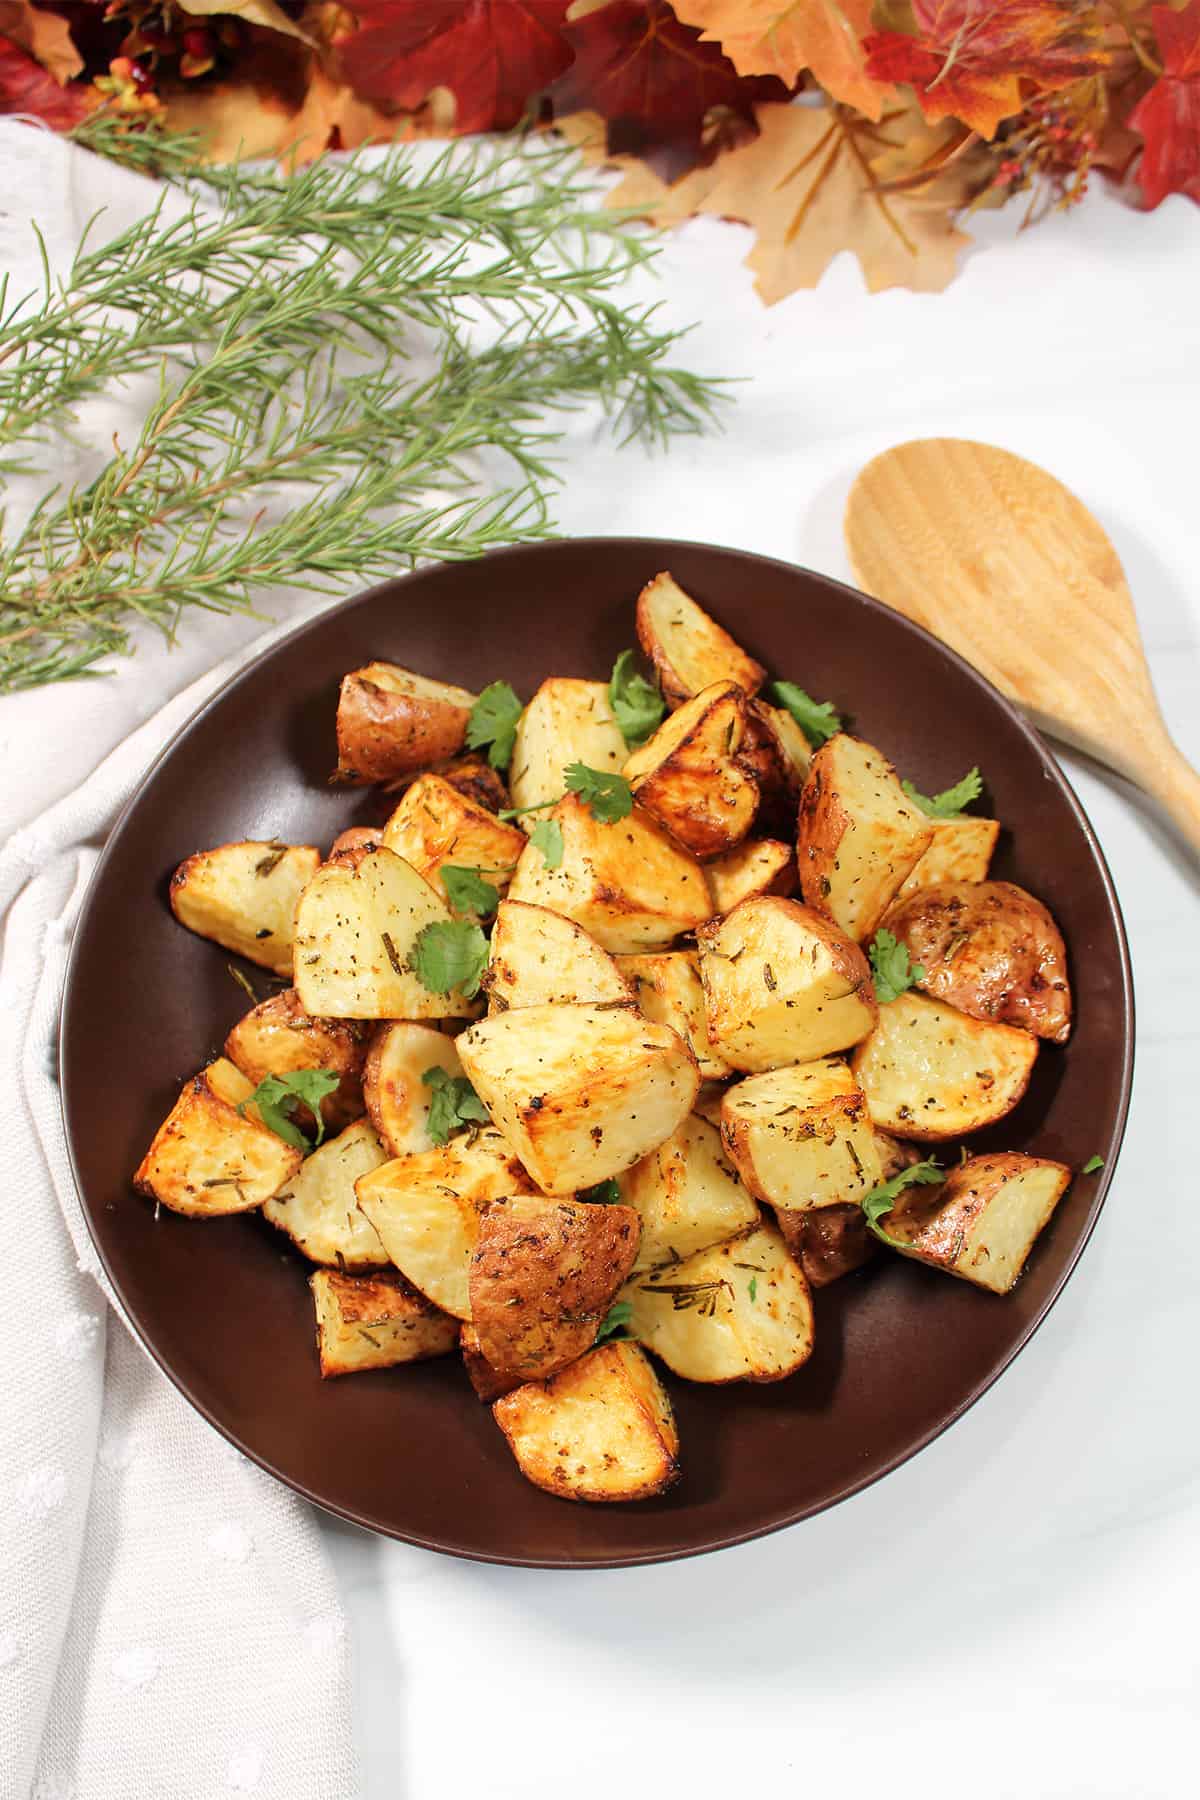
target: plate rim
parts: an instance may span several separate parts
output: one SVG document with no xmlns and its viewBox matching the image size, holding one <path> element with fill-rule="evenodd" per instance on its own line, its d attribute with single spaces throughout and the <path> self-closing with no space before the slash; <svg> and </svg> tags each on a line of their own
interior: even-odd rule
<svg viewBox="0 0 1200 1800">
<path fill-rule="evenodd" d="M 379 595 L 413 579 L 436 579 L 461 565 L 449 562 L 428 564 L 396 574 L 322 608 L 290 629 L 279 630 L 230 677 L 197 705 L 154 757 L 115 818 L 91 876 L 72 930 L 56 1039 L 60 1077 L 59 1102 L 71 1176 L 91 1243 L 123 1322 L 169 1382 L 221 1437 L 261 1470 L 325 1514 L 365 1531 L 442 1555 L 492 1565 L 578 1573 L 663 1564 L 730 1549 L 802 1523 L 872 1487 L 919 1454 L 963 1417 L 1002 1377 L 1050 1315 L 1090 1243 L 1111 1185 L 1129 1121 L 1136 1046 L 1136 1007 L 1129 942 L 1119 896 L 1099 838 L 1064 769 L 1025 714 L 964 657 L 929 630 L 850 583 L 787 559 L 703 540 L 593 533 L 501 547 L 471 561 L 478 564 L 552 555 L 566 547 L 602 550 L 614 544 L 670 554 L 676 551 L 711 552 L 805 576 L 883 615 L 957 667 L 1017 728 L 1062 793 L 1099 872 L 1104 901 L 1117 933 L 1120 996 L 1126 1025 L 1121 1051 L 1118 1106 L 1104 1164 L 1078 1240 L 1040 1309 L 1009 1346 L 995 1367 L 930 1428 L 865 1476 L 846 1481 L 825 1498 L 737 1532 L 722 1532 L 678 1547 L 595 1558 L 540 1557 L 464 1548 L 372 1518 L 328 1500 L 285 1472 L 219 1420 L 160 1353 L 132 1311 L 97 1230 L 78 1163 L 71 1114 L 72 1084 L 67 1046 L 72 1032 L 81 946 L 110 861 L 143 796 L 164 766 L 207 716 L 256 675 L 265 662 L 328 622 L 334 614 L 369 604 Z"/>
</svg>

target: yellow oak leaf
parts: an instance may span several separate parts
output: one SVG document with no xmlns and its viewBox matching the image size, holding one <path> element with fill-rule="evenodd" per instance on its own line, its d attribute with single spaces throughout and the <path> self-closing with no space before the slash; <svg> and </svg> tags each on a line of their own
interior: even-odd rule
<svg viewBox="0 0 1200 1800">
<path fill-rule="evenodd" d="M 848 103 L 874 121 L 879 119 L 884 102 L 895 92 L 891 85 L 867 74 L 864 40 L 872 30 L 872 0 L 674 0 L 674 11 L 681 21 L 701 30 L 704 41 L 716 41 L 741 75 L 770 73 L 791 86 L 806 68 L 834 99 Z"/>
</svg>

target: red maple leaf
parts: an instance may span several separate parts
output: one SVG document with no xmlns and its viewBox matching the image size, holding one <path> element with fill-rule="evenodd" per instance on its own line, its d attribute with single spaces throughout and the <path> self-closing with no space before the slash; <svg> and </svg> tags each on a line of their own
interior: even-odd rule
<svg viewBox="0 0 1200 1800">
<path fill-rule="evenodd" d="M 929 123 L 955 116 L 990 140 L 1002 120 L 1022 109 L 1022 81 L 1048 92 L 1105 67 L 1109 58 L 1101 40 L 1099 18 L 1091 4 L 1060 4 L 1045 0 L 911 0 L 916 36 L 890 30 L 866 38 L 867 74 L 879 80 L 911 85 Z"/>
<path fill-rule="evenodd" d="M 1128 123 L 1143 136 L 1145 146 L 1137 176 L 1147 207 L 1155 209 L 1170 192 L 1182 193 L 1200 203 L 1200 0 L 1194 0 L 1179 13 L 1164 5 L 1150 9 L 1165 72 L 1139 103 Z"/>
<path fill-rule="evenodd" d="M 342 66 L 355 92 L 379 106 L 409 111 L 419 107 L 434 87 L 449 87 L 456 99 L 455 130 L 463 133 L 510 127 L 524 118 L 528 102 L 569 65 L 572 53 L 560 30 L 570 0 L 354 0 L 362 28 L 342 45 Z"/>
<path fill-rule="evenodd" d="M 23 114 L 35 117 L 57 130 L 68 130 L 79 122 L 90 109 L 88 84 L 82 82 L 61 87 L 34 58 L 7 37 L 0 37 L 0 115 Z"/>
<path fill-rule="evenodd" d="M 608 122 L 607 147 L 612 154 L 649 152 L 660 172 L 673 178 L 707 157 L 701 131 L 710 109 L 725 108 L 753 124 L 754 102 L 785 99 L 788 91 L 775 77 L 742 77 L 716 44 L 702 42 L 700 31 L 680 23 L 664 0 L 609 0 L 607 4 L 578 18 L 566 30 L 575 53 L 574 62 L 553 88 L 551 98 L 558 117 L 583 109 L 601 114 Z"/>
</svg>

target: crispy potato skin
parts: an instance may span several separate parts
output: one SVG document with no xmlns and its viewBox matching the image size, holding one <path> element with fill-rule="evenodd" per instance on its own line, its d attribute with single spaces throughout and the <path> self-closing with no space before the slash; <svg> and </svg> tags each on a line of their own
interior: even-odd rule
<svg viewBox="0 0 1200 1800">
<path fill-rule="evenodd" d="M 634 1344 L 623 1342 L 600 1345 L 544 1383 L 526 1383 L 496 1401 L 492 1411 L 524 1475 L 535 1485 L 560 1498 L 598 1503 L 635 1501 L 661 1494 L 679 1478 L 678 1435 L 668 1398 L 643 1352 Z"/>
<path fill-rule="evenodd" d="M 640 1217 L 632 1207 L 524 1197 L 493 1206 L 484 1215 L 471 1265 L 469 1289 L 472 1322 L 481 1354 L 497 1373 L 524 1381 L 545 1379 L 591 1349 L 614 1297 L 633 1267 L 640 1237 Z"/>
<path fill-rule="evenodd" d="M 171 1113 L 156 1134 L 133 1179 L 137 1191 L 176 1212 L 196 1217 L 212 1217 L 250 1210 L 261 1205 L 301 1167 L 302 1155 L 266 1127 L 252 1112 L 240 1116 L 237 1105 L 249 1100 L 254 1089 L 230 1062 L 219 1059 L 186 1083 Z"/>
<path fill-rule="evenodd" d="M 507 785 L 500 772 L 492 768 L 484 756 L 474 751 L 398 778 L 387 785 L 390 792 L 402 792 L 425 774 L 434 774 L 479 806 L 494 814 L 511 805 Z"/>
<path fill-rule="evenodd" d="M 669 716 L 651 738 L 627 758 L 624 772 L 640 805 L 696 856 L 715 856 L 740 842 L 750 829 L 759 801 L 757 782 L 737 758 L 745 728 L 746 698 L 736 682 L 724 681 L 711 684 Z"/>
<path fill-rule="evenodd" d="M 925 971 L 917 985 L 925 992 L 975 1017 L 1020 1027 L 1058 1044 L 1070 1036 L 1072 1007 L 1065 944 L 1048 909 L 1025 890 L 1007 882 L 948 882 L 923 888 L 891 909 L 886 924 Z"/>
<path fill-rule="evenodd" d="M 755 780 L 760 795 L 756 826 L 759 832 L 786 837 L 792 836 L 800 794 L 811 762 L 811 750 L 800 728 L 785 710 L 756 699 L 747 702 L 744 733 L 738 759 Z"/>
<path fill-rule="evenodd" d="M 320 864 L 320 851 L 313 846 L 283 846 L 265 841 L 248 840 L 215 847 L 184 859 L 170 879 L 169 900 L 174 915 L 185 927 L 277 974 L 290 977 L 293 969 L 293 918 L 299 896 Z"/>
<path fill-rule="evenodd" d="M 446 894 L 439 873 L 445 865 L 486 869 L 488 882 L 503 895 L 528 839 L 516 825 L 502 823 L 497 817 L 437 774 L 421 775 L 408 787 L 385 826 L 381 841 L 416 869 L 439 893 Z"/>
<path fill-rule="evenodd" d="M 489 1010 L 494 1013 L 531 1005 L 551 1003 L 628 1003 L 634 996 L 613 958 L 575 921 L 548 908 L 516 900 L 505 900 L 499 905 L 491 939 L 490 961 L 481 984 L 489 997 Z"/>
<path fill-rule="evenodd" d="M 926 995 L 910 991 L 880 1008 L 877 1030 L 853 1052 L 852 1069 L 866 1096 L 871 1119 L 879 1130 L 924 1142 L 952 1139 L 992 1124 L 1012 1110 L 1025 1092 L 1037 1054 L 1037 1040 L 1029 1033 L 1002 1023 L 978 1020 Z"/>
<path fill-rule="evenodd" d="M 383 827 L 349 827 L 337 836 L 331 845 L 328 860 L 342 859 L 349 853 L 360 851 L 367 853 L 377 850 L 383 842 Z"/>
<path fill-rule="evenodd" d="M 838 1204 L 803 1213 L 780 1211 L 778 1215 L 779 1229 L 812 1288 L 822 1287 L 865 1265 L 880 1249 L 879 1240 L 869 1231 L 862 1207 L 852 1204 Z"/>
<path fill-rule="evenodd" d="M 713 900 L 714 915 L 725 915 L 744 900 L 770 895 L 791 896 L 797 888 L 797 871 L 794 852 L 789 843 L 774 839 L 748 839 L 730 851 L 706 864 L 705 870 Z"/>
<path fill-rule="evenodd" d="M 462 748 L 470 713 L 476 696 L 465 690 L 417 677 L 393 664 L 373 663 L 342 678 L 336 724 L 338 763 L 334 780 L 357 786 L 389 780 L 455 756 Z"/>
<path fill-rule="evenodd" d="M 813 756 L 798 808 L 797 856 L 801 891 L 806 904 L 827 914 L 851 937 L 861 942 L 871 937 L 901 885 L 933 840 L 933 824 L 910 803 L 891 764 L 876 747 L 842 732 L 829 739 Z"/>
<path fill-rule="evenodd" d="M 897 1238 L 911 1257 L 1000 1294 L 1009 1292 L 1022 1271 L 1033 1244 L 1070 1185 L 1074 1171 L 1057 1161 L 1012 1152 L 973 1157 L 951 1170 L 939 1188 L 906 1189 L 883 1222 L 890 1235 Z"/>
<path fill-rule="evenodd" d="M 478 1398 L 489 1404 L 522 1384 L 521 1378 L 503 1376 L 489 1363 L 480 1350 L 478 1336 L 470 1321 L 461 1324 L 459 1344 L 465 1371 Z"/>
<path fill-rule="evenodd" d="M 271 1074 L 285 1074 L 300 1069 L 316 1068 L 340 1074 L 339 1086 L 320 1103 L 326 1128 L 334 1133 L 363 1115 L 362 1071 L 367 1050 L 368 1028 L 358 1021 L 312 1017 L 306 1013 L 294 989 L 288 989 L 261 1002 L 236 1023 L 225 1040 L 224 1054 L 254 1086 Z M 297 1105 L 293 1117 L 299 1128 L 308 1133 L 314 1124 L 309 1108 Z"/>
<path fill-rule="evenodd" d="M 748 695 L 756 694 L 766 677 L 766 671 L 752 658 L 676 583 L 669 572 L 662 572 L 650 581 L 638 597 L 636 627 L 640 646 L 657 671 L 664 700 L 674 709 L 715 681 L 732 680 Z"/>
<path fill-rule="evenodd" d="M 395 1271 L 355 1276 L 321 1268 L 309 1278 L 315 1309 L 318 1358 L 323 1379 L 420 1360 L 450 1352 L 458 1338 L 458 1323 L 436 1309 Z"/>
</svg>

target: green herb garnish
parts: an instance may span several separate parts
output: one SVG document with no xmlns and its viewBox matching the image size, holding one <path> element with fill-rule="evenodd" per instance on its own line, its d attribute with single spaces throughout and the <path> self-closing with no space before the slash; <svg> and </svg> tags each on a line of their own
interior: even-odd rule
<svg viewBox="0 0 1200 1800">
<path fill-rule="evenodd" d="M 473 1123 L 490 1123 L 490 1115 L 467 1077 L 451 1075 L 445 1068 L 434 1065 L 422 1073 L 422 1083 L 433 1090 L 427 1121 L 428 1133 L 436 1145 L 444 1145 L 452 1135 Z"/>
<path fill-rule="evenodd" d="M 408 957 L 408 967 L 428 991 L 444 995 L 458 988 L 467 1000 L 478 994 L 481 976 L 487 964 L 489 952 L 488 941 L 479 926 L 466 921 L 434 921 L 419 931 Z"/>
<path fill-rule="evenodd" d="M 629 749 L 638 747 L 651 737 L 665 715 L 666 708 L 659 692 L 634 666 L 635 652 L 627 649 L 619 655 L 614 665 L 608 690 L 615 720 Z"/>
<path fill-rule="evenodd" d="M 830 702 L 816 702 L 805 690 L 790 681 L 779 680 L 771 683 L 769 691 L 774 699 L 789 712 L 813 747 L 819 747 L 842 729 L 842 720 Z"/>
<path fill-rule="evenodd" d="M 487 748 L 489 764 L 499 770 L 506 770 L 511 760 L 517 724 L 523 709 L 519 697 L 507 682 L 495 681 L 482 691 L 471 710 L 466 732 L 466 743 L 471 748 Z"/>
<path fill-rule="evenodd" d="M 569 765 L 564 771 L 566 791 L 578 794 L 593 816 L 599 823 L 616 823 L 632 812 L 633 800 L 631 785 L 618 772 L 594 770 L 580 761 Z"/>
<path fill-rule="evenodd" d="M 269 1075 L 260 1081 L 254 1092 L 237 1106 L 238 1115 L 244 1117 L 248 1107 L 254 1106 L 263 1124 L 292 1147 L 306 1153 L 321 1143 L 325 1136 L 325 1124 L 321 1109 L 322 1100 L 337 1089 L 341 1079 L 338 1073 L 318 1068 L 310 1068 Z M 311 1143 L 289 1117 L 301 1105 L 308 1107 L 316 1122 L 316 1138 Z"/>
<path fill-rule="evenodd" d="M 608 1339 L 628 1339 L 633 1337 L 633 1333 L 628 1329 L 632 1316 L 632 1303 L 628 1301 L 618 1301 L 612 1305 L 597 1332 L 594 1342 L 598 1345 Z"/>
<path fill-rule="evenodd" d="M 752 1303 L 756 1302 L 757 1294 L 757 1275 L 753 1275 L 748 1285 L 748 1294 L 749 1298 Z"/>
<path fill-rule="evenodd" d="M 928 816 L 937 819 L 948 819 L 960 816 L 968 805 L 978 798 L 982 790 L 982 781 L 978 767 L 973 767 L 953 786 L 931 797 L 923 794 L 906 779 L 900 783 L 906 795 L 922 811 Z"/>
<path fill-rule="evenodd" d="M 484 871 L 478 867 L 443 865 L 439 873 L 451 905 L 459 912 L 473 912 L 482 918 L 490 917 L 496 911 L 500 898 L 498 889 L 483 878 Z"/>
<path fill-rule="evenodd" d="M 1093 1155 L 1081 1168 L 1079 1173 L 1084 1175 L 1094 1173 L 1100 1170 L 1105 1166 L 1103 1158 L 1098 1155 Z"/>
<path fill-rule="evenodd" d="M 869 960 L 873 972 L 875 993 L 881 1003 L 889 1003 L 917 984 L 925 975 L 924 965 L 912 963 L 907 945 L 882 926 L 875 934 L 869 948 Z"/>
<path fill-rule="evenodd" d="M 902 1170 L 888 1180 L 877 1184 L 860 1200 L 868 1227 L 880 1240 L 896 1248 L 907 1249 L 908 1245 L 893 1237 L 879 1224 L 879 1220 L 893 1209 L 899 1194 L 910 1185 L 940 1183 L 944 1178 L 944 1172 L 934 1159 L 926 1159 Z"/>
<path fill-rule="evenodd" d="M 562 864 L 564 851 L 562 828 L 556 819 L 538 821 L 529 834 L 530 843 L 542 853 L 547 868 L 556 869 Z"/>
<path fill-rule="evenodd" d="M 579 1192 L 577 1198 L 583 1202 L 608 1205 L 619 1203 L 621 1198 L 619 1183 L 615 1178 L 610 1178 Z"/>
</svg>

